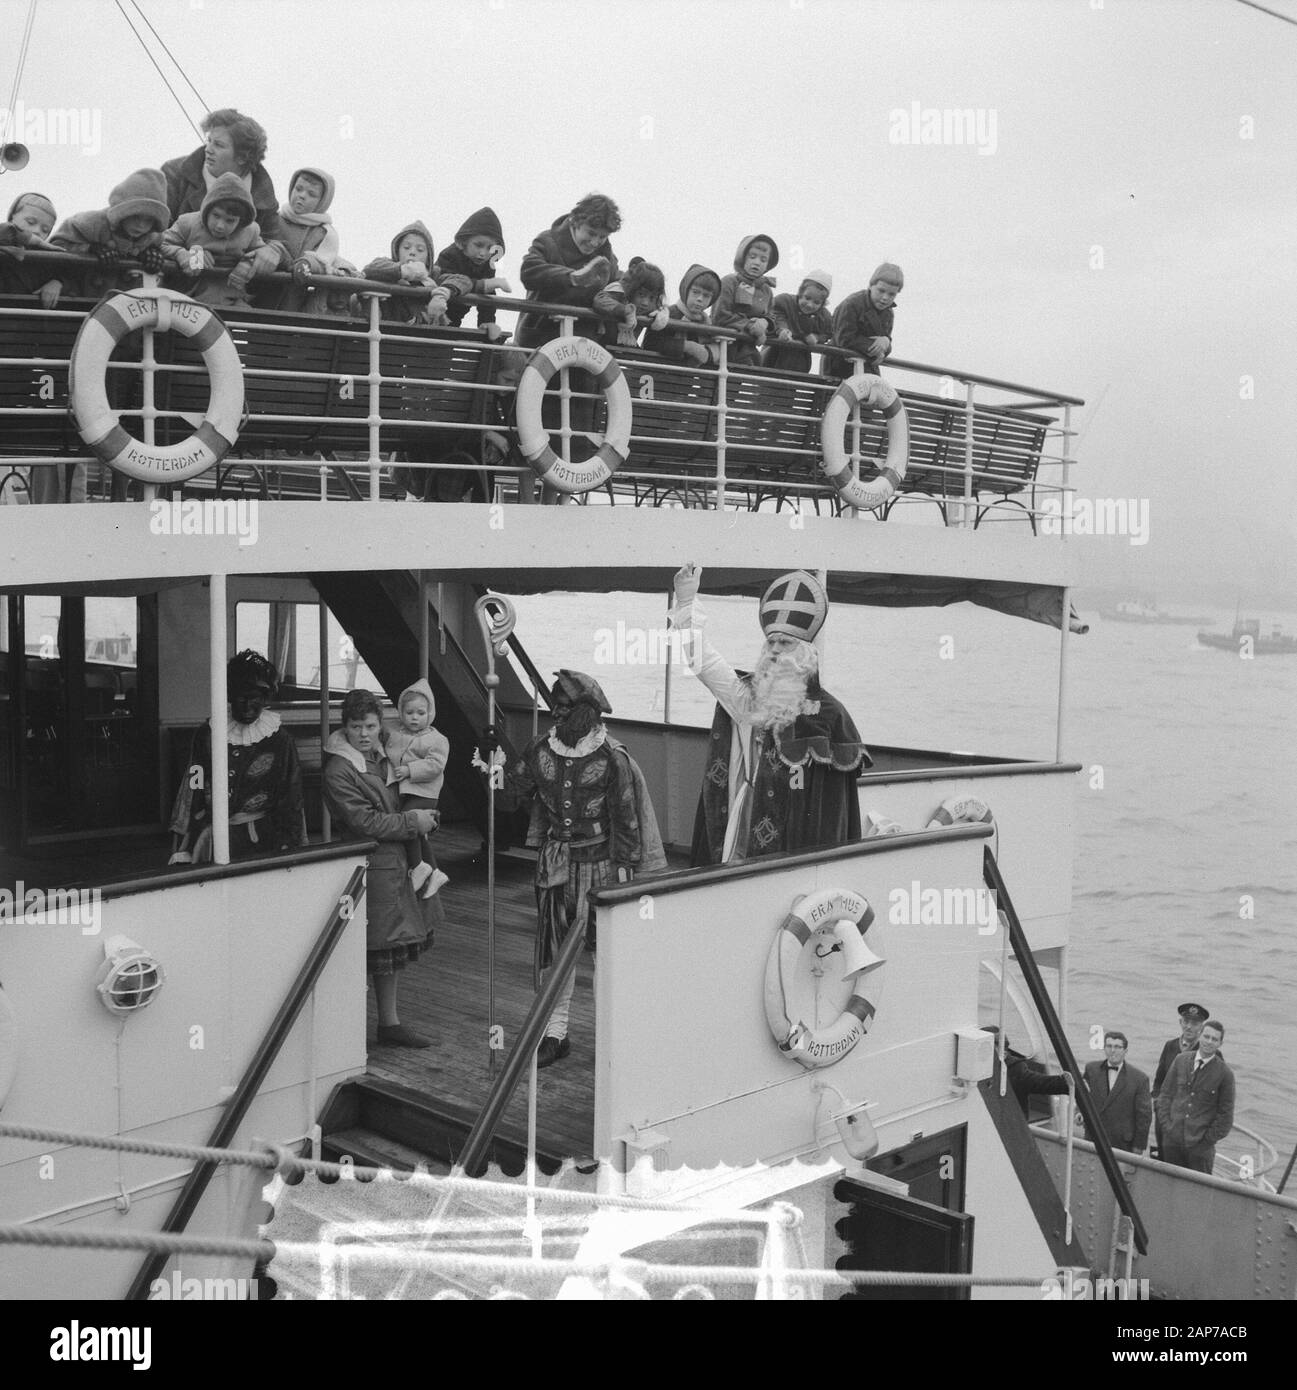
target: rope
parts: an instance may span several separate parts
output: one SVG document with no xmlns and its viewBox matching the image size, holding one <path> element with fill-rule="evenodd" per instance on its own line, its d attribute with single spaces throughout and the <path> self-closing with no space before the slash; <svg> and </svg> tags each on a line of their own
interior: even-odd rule
<svg viewBox="0 0 1297 1390">
<path fill-rule="evenodd" d="M 96 1135 L 60 1130 L 0 1123 L 0 1138 L 20 1139 L 165 1157 L 172 1157 L 271 1169 L 278 1167 L 279 1160 L 273 1153 L 266 1151 L 247 1151 L 129 1139 L 116 1136 Z"/>
<path fill-rule="evenodd" d="M 162 69 L 150 51 L 142 36 L 135 27 L 124 7 L 123 0 L 113 0 L 137 40 L 180 109 L 187 122 L 201 140 L 204 134 L 189 115 L 180 98 L 171 85 Z"/>
<path fill-rule="evenodd" d="M 8 115 L 11 120 L 16 110 L 16 104 L 20 88 L 21 79 L 28 53 L 34 22 L 37 0 L 30 0 L 28 11 L 22 36 L 20 43 L 15 74 L 8 109 Z"/>
<path fill-rule="evenodd" d="M 171 52 L 143 11 L 138 0 L 131 0 L 132 6 L 146 25 L 205 111 L 213 109 L 208 105 L 197 91 L 184 68 Z"/>
<path fill-rule="evenodd" d="M 391 1267 L 492 1275 L 529 1274 L 604 1280 L 613 1276 L 680 1284 L 786 1281 L 791 1284 L 819 1287 L 843 1283 L 859 1286 L 958 1288 L 989 1287 L 1040 1287 L 1047 1279 L 1031 1276 L 980 1276 L 968 1274 L 812 1269 L 787 1269 L 776 1272 L 758 1266 L 690 1265 L 654 1265 L 641 1260 L 572 1261 L 564 1259 L 495 1256 L 377 1246 L 334 1246 L 341 1264 L 364 1267 Z M 239 1257 L 267 1264 L 274 1259 L 319 1259 L 323 1246 L 313 1243 L 207 1237 L 168 1233 L 88 1231 L 29 1225 L 0 1225 L 0 1243 L 38 1247 L 146 1251 L 173 1254 Z"/>
</svg>

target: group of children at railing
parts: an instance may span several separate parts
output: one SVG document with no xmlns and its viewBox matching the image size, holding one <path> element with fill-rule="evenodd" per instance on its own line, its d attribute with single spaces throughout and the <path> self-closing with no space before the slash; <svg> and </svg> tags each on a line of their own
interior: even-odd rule
<svg viewBox="0 0 1297 1390">
<path fill-rule="evenodd" d="M 40 192 L 19 195 L 0 224 L 0 247 L 60 251 L 95 258 L 98 267 L 77 270 L 0 255 L 0 293 L 34 295 L 50 310 L 65 292 L 94 297 L 135 284 L 118 263 L 130 260 L 216 308 L 253 307 L 345 316 L 361 308 L 345 287 L 312 285 L 308 276 L 354 277 L 427 290 L 429 296 L 389 296 L 381 309 L 387 321 L 459 326 L 471 308 L 464 297 L 511 293 L 510 283 L 494 272 L 506 245 L 499 218 L 489 206 L 472 214 L 439 253 L 424 222 L 409 222 L 394 235 L 389 254 L 358 269 L 342 257 L 329 211 L 335 192 L 335 179 L 319 167 L 302 167 L 291 176 L 287 201 L 276 208 L 273 185 L 262 167 L 267 137 L 259 124 L 233 110 L 222 110 L 205 117 L 206 146 L 159 169 L 139 169 L 111 190 L 107 208 L 73 214 L 56 227 L 55 205 Z M 894 303 L 903 285 L 902 271 L 891 262 L 880 265 L 865 288 L 847 296 L 830 315 L 831 274 L 816 269 L 803 276 L 796 293 L 775 294 L 776 241 L 766 232 L 745 237 L 724 277 L 700 263 L 689 266 L 669 307 L 663 270 L 637 256 L 622 270 L 608 238 L 621 227 L 621 212 L 610 198 L 593 192 L 534 238 L 522 262 L 521 278 L 528 300 L 593 312 L 601 323 L 578 330 L 613 345 L 638 346 L 676 361 L 704 367 L 718 365 L 720 349 L 716 336 L 668 329 L 670 321 L 734 330 L 729 362 L 810 372 L 812 350 L 832 345 L 860 359 L 872 373 L 892 351 Z M 558 335 L 559 323 L 552 315 L 523 313 L 517 326 L 516 343 L 529 350 Z M 477 323 L 493 343 L 507 337 L 490 303 L 477 305 Z M 854 370 L 849 357 L 825 356 L 825 374 L 842 377 Z M 253 284 L 271 272 L 292 270 L 294 283 Z"/>
</svg>

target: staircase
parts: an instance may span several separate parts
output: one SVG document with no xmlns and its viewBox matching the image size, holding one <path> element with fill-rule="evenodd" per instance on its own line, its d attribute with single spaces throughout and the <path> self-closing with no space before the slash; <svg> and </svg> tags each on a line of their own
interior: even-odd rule
<svg viewBox="0 0 1297 1390">
<path fill-rule="evenodd" d="M 417 657 L 421 623 L 419 582 L 413 573 L 404 571 L 323 573 L 311 576 L 318 593 L 352 639 L 358 651 L 392 699 L 418 678 Z M 488 720 L 489 704 L 486 688 L 472 661 L 449 629 L 444 631 L 446 655 L 431 663 L 426 673 L 437 703 L 436 726 L 450 741 L 450 755 L 445 772 L 445 789 L 465 815 L 486 835 L 488 810 L 487 786 L 481 770 L 472 766 L 473 751 L 481 749 Z M 530 729 L 518 721 L 512 730 L 508 716 L 497 710 L 496 728 L 500 745 L 511 760 L 530 736 Z M 513 841 L 512 800 L 496 790 L 497 844 L 506 849 Z M 438 631 L 438 613 L 430 603 L 430 631 Z"/>
</svg>

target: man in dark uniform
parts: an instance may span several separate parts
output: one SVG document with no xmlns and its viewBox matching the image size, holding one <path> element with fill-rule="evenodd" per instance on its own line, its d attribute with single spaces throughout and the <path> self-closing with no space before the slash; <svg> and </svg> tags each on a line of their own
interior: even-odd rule
<svg viewBox="0 0 1297 1390">
<path fill-rule="evenodd" d="M 1156 1106 L 1164 1140 L 1159 1155 L 1164 1162 L 1210 1175 L 1213 1169 L 1216 1145 L 1231 1132 L 1235 1105 L 1235 1081 L 1233 1073 L 1219 1053 L 1225 1030 L 1217 1020 L 1208 1020 L 1201 1028 L 1196 1049 L 1182 1053 L 1172 1062 Z"/>
<path fill-rule="evenodd" d="M 1178 1011 L 1181 1023 L 1181 1035 L 1166 1042 L 1162 1050 L 1152 1084 L 1151 1096 L 1155 1109 L 1157 1100 L 1172 1064 L 1181 1053 L 1195 1049 L 1203 1026 L 1210 1016 L 1208 1010 L 1200 1004 L 1190 1002 L 1180 1005 Z M 1160 1120 L 1154 1120 L 1159 1156 L 1162 1148 L 1162 1128 Z"/>
</svg>

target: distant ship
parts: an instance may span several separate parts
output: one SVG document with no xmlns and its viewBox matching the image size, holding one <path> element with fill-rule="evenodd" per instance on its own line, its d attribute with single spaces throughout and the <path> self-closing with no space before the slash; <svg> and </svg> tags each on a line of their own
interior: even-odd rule
<svg viewBox="0 0 1297 1390">
<path fill-rule="evenodd" d="M 1100 609 L 1100 618 L 1111 621 L 1181 625 L 1195 625 L 1210 621 L 1206 616 L 1179 616 L 1158 609 L 1155 603 L 1139 600 L 1119 602 L 1114 608 Z"/>
<path fill-rule="evenodd" d="M 1199 642 L 1206 646 L 1233 651 L 1239 651 L 1243 642 L 1250 639 L 1250 649 L 1253 655 L 1281 654 L 1297 654 L 1297 636 L 1285 634 L 1279 626 L 1274 626 L 1269 636 L 1262 636 L 1260 620 L 1254 619 L 1240 620 L 1236 618 L 1232 632 L 1228 634 L 1199 631 L 1197 635 Z"/>
</svg>

